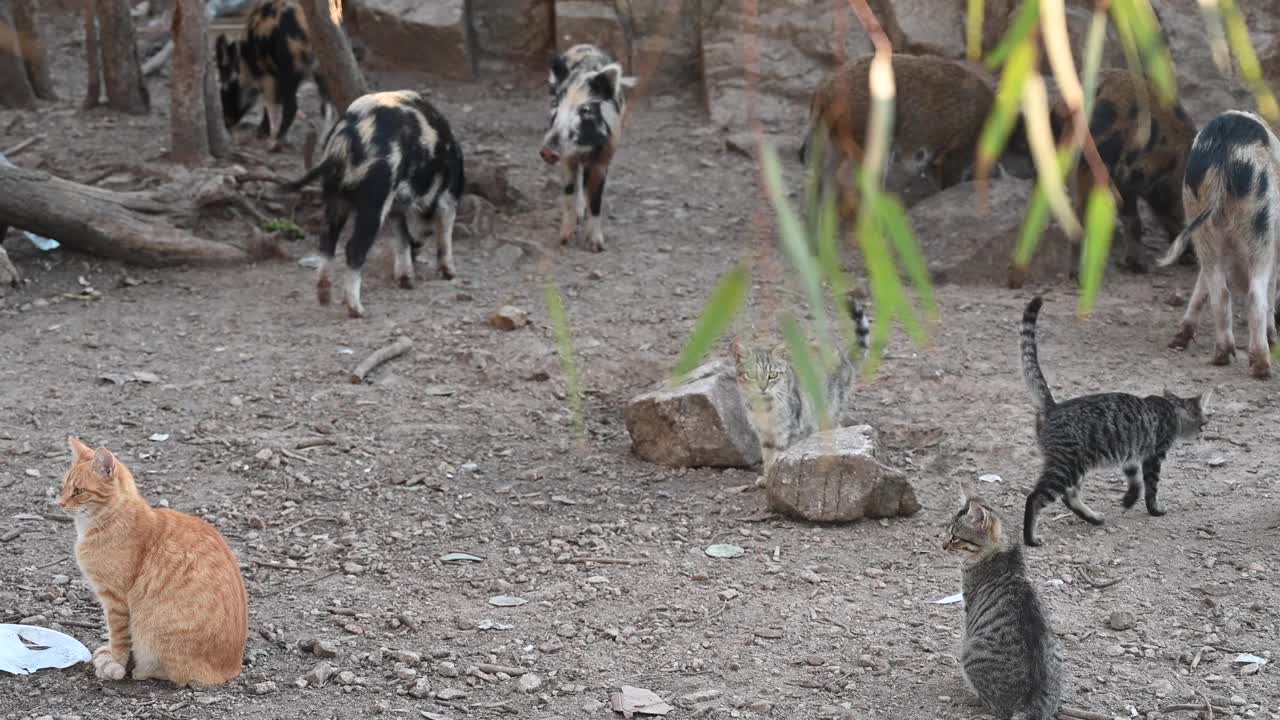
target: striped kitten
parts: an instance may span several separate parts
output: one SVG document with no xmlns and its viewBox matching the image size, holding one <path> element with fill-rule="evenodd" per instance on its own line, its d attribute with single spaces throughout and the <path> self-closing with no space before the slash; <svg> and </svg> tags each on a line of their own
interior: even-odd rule
<svg viewBox="0 0 1280 720">
<path fill-rule="evenodd" d="M 787 356 L 785 345 L 779 344 L 767 349 L 744 347 L 736 338 L 732 345 L 735 361 L 737 384 L 752 427 L 759 441 L 763 457 L 763 470 L 767 471 L 779 455 L 791 446 L 815 432 L 821 423 L 811 400 L 802 391 L 799 379 Z M 856 369 L 869 346 L 870 319 L 857 294 L 851 293 L 847 299 L 847 308 L 855 324 L 857 342 L 853 352 L 843 355 L 839 364 L 827 377 L 826 407 L 833 421 L 838 421 L 856 377 Z"/>
<path fill-rule="evenodd" d="M 1060 497 L 1068 508 L 1090 524 L 1101 525 L 1105 520 L 1079 498 L 1079 486 L 1085 474 L 1091 470 L 1121 466 L 1129 482 L 1123 501 L 1125 509 L 1132 507 L 1143 490 L 1147 509 L 1152 516 L 1164 515 L 1156 498 L 1162 462 L 1174 441 L 1196 436 L 1207 422 L 1207 406 L 1212 390 L 1191 398 L 1181 398 L 1165 390 L 1162 396 L 1139 397 L 1128 393 L 1101 393 L 1074 398 L 1056 403 L 1040 369 L 1034 329 L 1043 298 L 1035 297 L 1025 308 L 1021 337 L 1021 358 L 1024 377 L 1037 405 L 1036 432 L 1043 459 L 1041 476 L 1026 502 L 1023 531 L 1024 541 L 1029 546 L 1041 545 L 1036 533 L 1038 512 Z"/>
<path fill-rule="evenodd" d="M 963 594 L 965 605 L 965 632 L 961 660 L 963 677 L 971 691 L 1000 720 L 1052 720 L 1057 710 L 1063 684 L 1064 666 L 1061 648 L 1027 574 L 1020 545 L 1005 542 L 1000 518 L 980 500 L 963 495 L 963 505 L 949 523 L 943 549 L 963 557 Z"/>
</svg>

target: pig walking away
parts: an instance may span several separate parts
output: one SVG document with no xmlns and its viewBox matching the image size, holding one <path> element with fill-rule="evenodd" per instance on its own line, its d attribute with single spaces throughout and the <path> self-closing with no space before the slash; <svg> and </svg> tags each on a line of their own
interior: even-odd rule
<svg viewBox="0 0 1280 720">
<path fill-rule="evenodd" d="M 549 125 L 539 154 L 548 165 L 563 162 L 563 204 L 560 240 L 563 245 L 575 236 L 578 221 L 589 204 L 590 212 L 587 228 L 591 249 L 598 252 L 605 249 L 601 213 L 607 173 L 617 146 L 619 127 L 625 108 L 624 89 L 635 86 L 635 78 L 624 77 L 622 66 L 612 60 L 606 52 L 595 46 L 579 44 L 552 59 L 549 81 L 551 101 Z"/>
<path fill-rule="evenodd" d="M 326 126 L 334 113 L 330 99 L 310 46 L 305 15 L 294 0 L 261 0 L 249 14 L 240 41 L 228 41 L 220 35 L 215 44 L 224 122 L 229 129 L 237 124 L 248 112 L 259 96 L 263 96 L 265 106 L 258 132 L 262 138 L 274 134 L 271 151 L 279 151 L 284 145 L 288 131 L 297 114 L 297 91 L 305 79 L 312 78 L 321 97 L 321 112 Z"/>
<path fill-rule="evenodd" d="M 1227 365 L 1236 354 L 1232 325 L 1231 292 L 1246 295 L 1250 375 L 1261 380 L 1270 377 L 1269 344 L 1276 342 L 1275 306 L 1277 283 L 1276 264 L 1280 206 L 1280 140 L 1257 114 L 1229 110 L 1217 116 L 1197 134 L 1188 157 L 1182 191 L 1185 217 L 1191 219 L 1159 263 L 1162 267 L 1173 263 L 1192 241 L 1199 264 L 1199 276 L 1177 333 L 1169 347 L 1184 350 L 1196 331 L 1201 310 L 1207 301 L 1211 307 L 1216 330 L 1213 365 Z"/>
<path fill-rule="evenodd" d="M 390 215 L 395 224 L 395 276 L 401 288 L 413 287 L 415 253 L 422 245 L 420 223 L 434 218 L 438 271 L 446 280 L 455 277 L 452 253 L 452 229 L 465 184 L 463 154 L 445 118 L 418 92 L 403 90 L 368 94 L 356 99 L 326 134 L 321 162 L 302 178 L 284 185 L 294 192 L 321 177 L 326 222 L 319 238 L 319 249 L 323 258 L 317 283 L 317 297 L 321 305 L 329 304 L 332 281 L 331 274 L 338 238 L 353 211 L 355 215 L 354 231 L 346 244 L 347 270 L 343 298 L 351 318 L 362 317 L 365 313 L 360 298 L 362 266 L 382 225 Z"/>
</svg>

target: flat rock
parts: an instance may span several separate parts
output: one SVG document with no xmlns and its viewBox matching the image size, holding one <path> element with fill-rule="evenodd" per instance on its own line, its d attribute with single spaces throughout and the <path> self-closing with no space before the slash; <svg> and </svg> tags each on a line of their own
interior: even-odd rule
<svg viewBox="0 0 1280 720">
<path fill-rule="evenodd" d="M 376 55 L 406 67 L 422 71 L 436 77 L 469 81 L 475 76 L 465 0 L 363 0 L 353 6 L 352 33 L 362 39 Z"/>
<path fill-rule="evenodd" d="M 766 475 L 768 503 L 772 510 L 800 519 L 819 522 L 845 522 L 868 518 L 879 518 L 912 515 L 921 508 L 913 489 L 902 473 L 884 465 L 878 459 L 878 436 L 870 425 L 857 425 L 817 433 L 793 446 L 780 456 Z"/>
<path fill-rule="evenodd" d="M 1008 176 L 991 180 L 986 212 L 979 207 L 978 186 L 976 182 L 959 183 L 922 200 L 911 207 L 908 214 L 934 283 L 1007 286 L 1013 257 L 1019 239 L 1021 228 L 1035 182 Z M 1065 235 L 1051 221 L 1022 280 L 1039 282 L 1067 277 L 1071 265 L 1071 250 Z"/>
<path fill-rule="evenodd" d="M 545 72 L 550 48 L 555 45 L 554 21 L 555 13 L 553 0 L 470 0 L 471 25 L 474 31 L 475 48 L 481 59 L 494 59 L 508 61 Z"/>
<path fill-rule="evenodd" d="M 672 467 L 752 467 L 761 461 L 759 444 L 751 428 L 730 367 L 727 363 L 717 360 L 700 366 L 690 373 L 686 382 L 676 387 L 661 387 L 638 396 L 629 402 L 624 412 L 625 425 L 631 438 L 633 451 L 643 460 Z"/>
</svg>

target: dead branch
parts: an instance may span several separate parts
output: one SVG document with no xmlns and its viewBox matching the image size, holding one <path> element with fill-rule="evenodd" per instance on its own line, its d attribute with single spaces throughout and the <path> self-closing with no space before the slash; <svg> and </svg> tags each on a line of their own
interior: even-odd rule
<svg viewBox="0 0 1280 720">
<path fill-rule="evenodd" d="M 0 153 L 10 159 L 22 152 L 31 146 L 43 140 L 48 136 L 42 133 L 26 139 L 0 152 Z"/>
<path fill-rule="evenodd" d="M 401 356 L 411 349 L 413 344 L 412 339 L 406 336 L 402 336 L 394 342 L 374 352 L 358 364 L 351 374 L 351 384 L 361 384 L 365 378 L 372 370 L 394 358 Z"/>
<path fill-rule="evenodd" d="M 637 558 L 613 558 L 589 556 L 571 558 L 568 562 L 572 564 L 583 564 L 590 563 L 608 565 L 638 565 L 647 564 L 650 560 Z"/>
<path fill-rule="evenodd" d="M 1206 701 L 1202 703 L 1175 704 L 1160 707 L 1158 711 L 1161 714 L 1165 714 L 1182 711 L 1201 712 L 1207 713 L 1210 720 L 1214 717 L 1214 712 L 1230 713 L 1230 709 L 1223 707 L 1217 707 Z"/>
<path fill-rule="evenodd" d="M 142 63 L 142 72 L 144 77 L 149 76 L 157 72 L 165 66 L 174 52 L 175 46 L 171 38 L 154 54 Z"/>
<path fill-rule="evenodd" d="M 476 666 L 480 671 L 491 674 L 502 673 L 512 677 L 521 676 L 531 671 L 522 668 L 488 663 L 481 663 Z"/>
<path fill-rule="evenodd" d="M 1110 716 L 1104 714 L 1066 706 L 1062 706 L 1059 710 L 1057 716 L 1059 718 L 1066 718 L 1076 720 L 1110 720 Z"/>
<path fill-rule="evenodd" d="M 240 262 L 249 259 L 244 250 L 228 244 L 205 240 L 158 218 L 143 218 L 140 213 L 161 214 L 169 208 L 147 195 L 132 193 L 117 193 L 72 182 L 36 170 L 0 165 L 0 224 L 12 226 L 54 239 L 71 249 L 148 266 L 161 266 L 191 263 L 217 263 Z"/>
</svg>

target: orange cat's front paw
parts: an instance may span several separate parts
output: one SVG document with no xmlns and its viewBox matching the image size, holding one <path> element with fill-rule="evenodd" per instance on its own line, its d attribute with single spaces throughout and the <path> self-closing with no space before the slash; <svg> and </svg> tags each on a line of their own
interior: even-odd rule
<svg viewBox="0 0 1280 720">
<path fill-rule="evenodd" d="M 125 666 L 112 655 L 109 644 L 101 646 L 94 651 L 92 660 L 95 670 L 95 676 L 100 679 L 115 680 L 122 680 L 125 676 Z"/>
</svg>

